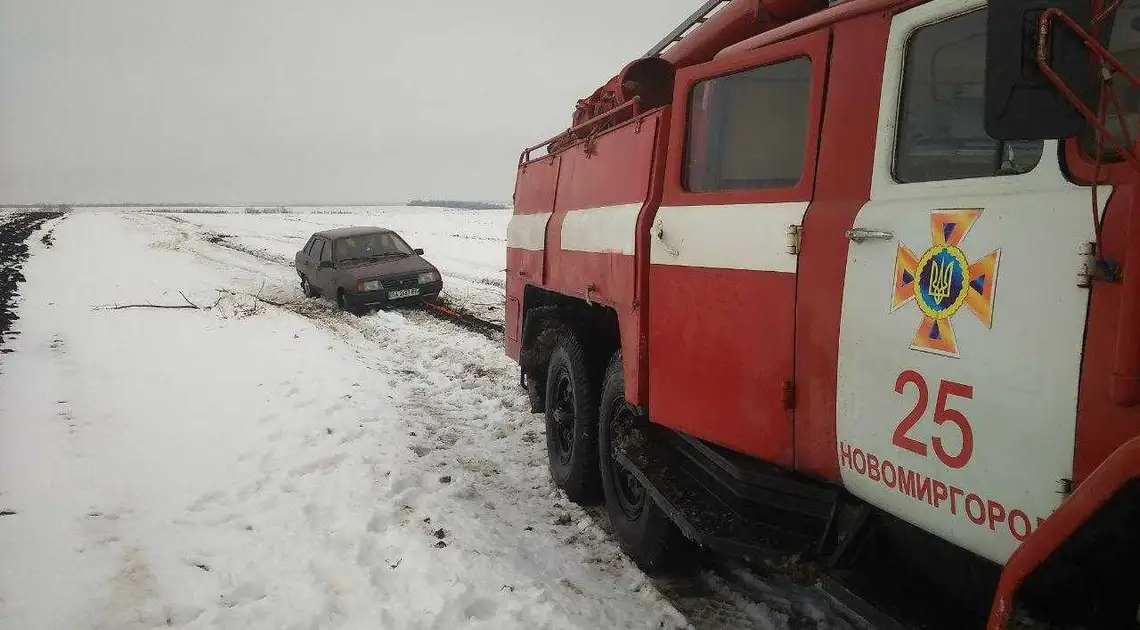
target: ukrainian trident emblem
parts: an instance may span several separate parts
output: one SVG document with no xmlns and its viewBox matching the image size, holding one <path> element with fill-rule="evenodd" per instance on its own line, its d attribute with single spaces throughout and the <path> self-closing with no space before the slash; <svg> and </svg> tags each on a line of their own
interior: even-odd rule
<svg viewBox="0 0 1140 630">
<path fill-rule="evenodd" d="M 923 316 L 909 348 L 915 350 L 956 358 L 960 357 L 951 321 L 952 317 L 965 305 L 987 329 L 992 327 L 1000 248 L 970 264 L 960 246 L 970 229 L 982 213 L 982 209 L 941 209 L 930 212 L 933 245 L 917 258 L 905 244 L 899 243 L 894 269 L 894 285 L 890 311 L 894 312 L 914 300 Z"/>
</svg>

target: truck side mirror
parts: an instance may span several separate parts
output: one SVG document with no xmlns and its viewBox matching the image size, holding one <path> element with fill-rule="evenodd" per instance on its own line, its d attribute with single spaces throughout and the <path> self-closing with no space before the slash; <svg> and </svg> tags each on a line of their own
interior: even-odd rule
<svg viewBox="0 0 1140 630">
<path fill-rule="evenodd" d="M 416 248 L 413 250 L 416 255 L 423 255 L 424 253 L 424 249 L 422 248 Z"/>
<path fill-rule="evenodd" d="M 1087 0 L 988 0 L 987 21 L 984 129 L 995 140 L 1028 140 L 1068 138 L 1081 132 L 1086 124 L 1085 118 L 1037 65 L 1037 48 L 1040 20 L 1046 9 L 1060 9 L 1087 32 L 1092 21 L 1091 8 L 1094 3 Z M 1096 66 L 1084 41 L 1061 19 L 1054 17 L 1050 28 L 1045 29 L 1047 64 L 1080 101 L 1096 112 L 1099 93 Z"/>
</svg>

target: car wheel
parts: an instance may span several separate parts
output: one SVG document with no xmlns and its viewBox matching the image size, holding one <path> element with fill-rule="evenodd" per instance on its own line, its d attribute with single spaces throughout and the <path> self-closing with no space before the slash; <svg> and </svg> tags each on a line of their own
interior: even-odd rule
<svg viewBox="0 0 1140 630">
<path fill-rule="evenodd" d="M 617 351 L 611 360 L 604 377 L 600 402 L 598 440 L 600 473 L 607 511 L 614 531 L 623 549 L 644 572 L 659 573 L 675 567 L 693 547 L 672 521 L 650 496 L 648 491 L 632 473 L 618 462 L 615 456 L 615 437 L 633 428 L 638 420 L 636 409 L 625 399 L 621 352 Z"/>
<path fill-rule="evenodd" d="M 548 365 L 545 398 L 546 438 L 550 473 L 556 486 L 563 490 L 571 501 L 585 505 L 597 503 L 601 496 L 597 457 L 597 387 L 586 363 L 584 349 L 572 333 L 564 333 L 553 352 Z"/>
<path fill-rule="evenodd" d="M 306 297 L 313 298 L 318 297 L 319 293 L 311 284 L 307 277 L 301 275 L 301 288 L 303 293 Z"/>
<path fill-rule="evenodd" d="M 350 313 L 357 316 L 361 316 L 365 313 L 365 309 L 360 307 L 351 305 L 348 301 L 344 289 L 337 289 L 336 299 L 337 305 L 339 309 Z"/>
</svg>

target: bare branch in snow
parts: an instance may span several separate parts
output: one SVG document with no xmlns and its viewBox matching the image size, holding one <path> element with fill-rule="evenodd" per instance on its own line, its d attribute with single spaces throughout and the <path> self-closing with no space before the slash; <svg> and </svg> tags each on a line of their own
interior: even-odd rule
<svg viewBox="0 0 1140 630">
<path fill-rule="evenodd" d="M 277 302 L 261 297 L 261 293 L 265 285 L 264 279 L 256 294 L 253 294 L 251 297 L 260 302 L 278 307 L 284 307 L 292 305 L 292 303 L 281 302 Z"/>
<path fill-rule="evenodd" d="M 140 303 L 116 305 L 106 305 L 93 307 L 94 310 L 119 310 L 143 308 L 162 309 L 189 310 L 209 310 L 217 306 L 220 302 L 222 298 L 220 297 L 212 304 L 208 306 L 201 306 L 193 303 L 182 291 L 178 291 L 180 295 L 187 304 L 166 304 Z"/>
<path fill-rule="evenodd" d="M 192 307 L 200 310 L 200 307 L 192 302 L 185 294 L 185 293 L 180 290 L 179 293 L 186 302 L 188 304 Z"/>
<path fill-rule="evenodd" d="M 253 296 L 257 301 L 273 306 L 282 308 L 294 305 L 296 303 L 284 302 L 276 302 L 256 295 Z"/>
<path fill-rule="evenodd" d="M 146 304 L 131 304 L 115 305 L 95 306 L 93 310 L 120 310 L 140 308 L 167 309 L 202 310 L 201 308 L 192 304 L 176 304 L 172 305 L 166 304 L 156 304 L 148 303 Z"/>
<path fill-rule="evenodd" d="M 256 294 L 246 293 L 242 294 L 250 297 L 259 302 L 269 305 L 281 308 L 285 308 L 298 305 L 296 302 L 278 302 L 260 296 L 261 289 L 260 288 Z M 235 297 L 239 294 L 231 290 L 225 289 L 218 289 L 219 292 Z M 264 283 L 263 281 L 262 287 L 264 287 Z"/>
</svg>

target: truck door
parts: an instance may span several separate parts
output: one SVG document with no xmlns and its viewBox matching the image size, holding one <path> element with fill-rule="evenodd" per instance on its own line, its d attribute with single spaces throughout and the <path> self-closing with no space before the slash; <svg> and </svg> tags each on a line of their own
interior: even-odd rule
<svg viewBox="0 0 1140 630">
<path fill-rule="evenodd" d="M 986 12 L 982 1 L 935 0 L 893 16 L 882 88 L 870 200 L 858 213 L 849 236 L 838 358 L 837 451 L 843 483 L 863 499 L 999 564 L 1060 504 L 1062 481 L 1072 477 L 1079 369 L 1088 300 L 1087 290 L 1077 286 L 1082 244 L 1093 240 L 1089 189 L 1070 184 L 1063 173 L 1056 141 L 1001 142 L 989 138 L 982 128 Z"/>
<path fill-rule="evenodd" d="M 793 432 L 791 412 L 786 402 L 792 380 L 797 256 L 788 247 L 788 229 L 801 223 L 815 184 L 815 159 L 827 66 L 828 32 L 823 31 L 778 43 L 740 57 L 698 65 L 678 72 L 662 202 L 652 222 L 649 281 L 649 415 L 655 422 L 776 463 L 792 466 Z"/>
</svg>

